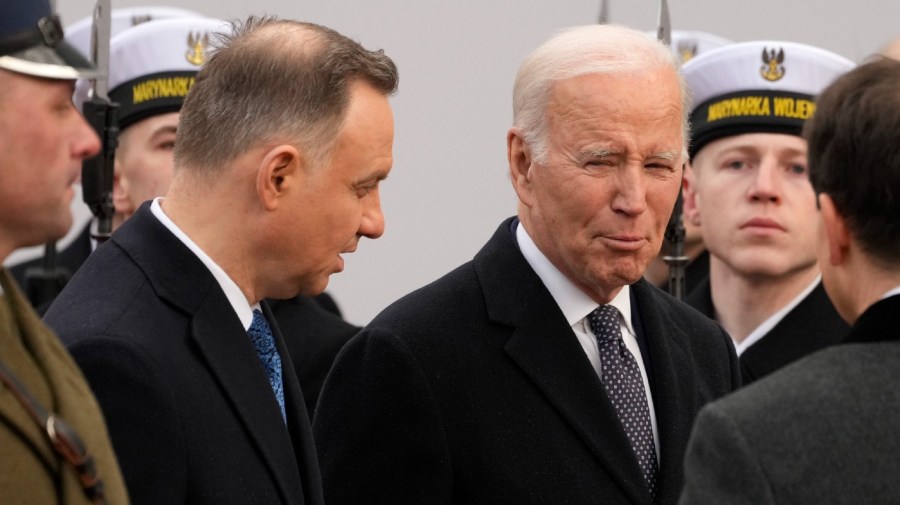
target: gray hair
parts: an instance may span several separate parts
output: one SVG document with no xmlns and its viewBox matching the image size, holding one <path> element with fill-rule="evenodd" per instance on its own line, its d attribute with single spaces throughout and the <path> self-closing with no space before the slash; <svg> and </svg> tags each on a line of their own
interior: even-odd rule
<svg viewBox="0 0 900 505">
<path fill-rule="evenodd" d="M 284 139 L 310 157 L 314 167 L 323 164 L 330 153 L 350 104 L 350 85 L 361 80 L 387 96 L 396 91 L 398 83 L 397 69 L 393 61 L 381 51 L 369 51 L 356 42 L 331 29 L 315 24 L 296 21 L 252 17 L 243 23 L 234 21 L 231 34 L 219 34 L 215 49 L 200 72 L 182 107 L 174 154 L 176 171 L 188 166 L 199 175 L 212 175 L 252 147 L 267 141 Z"/>
<path fill-rule="evenodd" d="M 669 48 L 644 33 L 617 25 L 590 25 L 566 29 L 543 44 L 528 56 L 519 69 L 513 89 L 513 125 L 522 130 L 526 142 L 531 146 L 534 160 L 541 164 L 546 162 L 548 135 L 546 115 L 553 82 L 590 74 L 617 75 L 661 68 L 670 68 L 677 73 L 683 107 L 682 131 L 684 140 L 683 155 L 686 160 L 689 130 L 690 94 L 680 69 L 680 60 Z"/>
</svg>

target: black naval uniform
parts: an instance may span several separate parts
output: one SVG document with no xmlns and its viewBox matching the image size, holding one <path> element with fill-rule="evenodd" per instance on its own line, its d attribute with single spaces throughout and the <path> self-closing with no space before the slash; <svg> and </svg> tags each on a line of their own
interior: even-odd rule
<svg viewBox="0 0 900 505">
<path fill-rule="evenodd" d="M 837 343 L 849 333 L 849 326 L 838 314 L 825 292 L 821 280 L 813 290 L 763 337 L 744 351 L 739 357 L 744 386 L 784 366 L 818 350 Z M 714 320 L 715 312 L 711 297 L 710 281 L 708 277 L 689 294 L 685 302 Z"/>
</svg>

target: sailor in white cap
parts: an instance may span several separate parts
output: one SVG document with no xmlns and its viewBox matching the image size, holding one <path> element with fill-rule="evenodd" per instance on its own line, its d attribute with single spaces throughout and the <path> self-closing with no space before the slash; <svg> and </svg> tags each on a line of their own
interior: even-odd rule
<svg viewBox="0 0 900 505">
<path fill-rule="evenodd" d="M 0 454 L 0 503 L 56 504 L 129 503 L 100 409 L 84 377 L 56 337 L 41 321 L 5 268 L 0 271 Z M 0 24 L 0 226 L 0 261 L 17 248 L 59 239 L 71 225 L 70 203 L 82 160 L 94 156 L 99 150 L 99 139 L 74 106 L 71 99 L 75 78 L 96 73 L 89 62 L 63 41 L 62 28 L 48 0 L 13 0 L 4 3 Z"/>
<path fill-rule="evenodd" d="M 111 100 L 119 104 L 119 144 L 116 153 L 113 199 L 116 212 L 113 225 L 114 229 L 134 213 L 141 203 L 164 194 L 171 180 L 172 168 L 172 153 L 178 121 L 178 113 L 199 69 L 205 63 L 211 35 L 227 28 L 221 20 L 198 17 L 182 17 L 142 23 L 113 37 L 110 46 L 109 93 Z"/>
<path fill-rule="evenodd" d="M 818 211 L 807 171 L 806 142 L 799 136 L 804 123 L 815 112 L 815 96 L 835 79 L 855 66 L 843 57 L 815 47 L 790 42 L 762 41 L 732 44 L 703 54 L 685 64 L 684 72 L 693 96 L 691 159 L 684 183 L 684 218 L 701 227 L 704 242 L 711 255 L 709 279 L 690 293 L 686 302 L 719 322 L 733 338 L 740 359 L 744 383 L 751 382 L 809 353 L 839 341 L 849 329 L 823 291 L 815 251 Z"/>
</svg>

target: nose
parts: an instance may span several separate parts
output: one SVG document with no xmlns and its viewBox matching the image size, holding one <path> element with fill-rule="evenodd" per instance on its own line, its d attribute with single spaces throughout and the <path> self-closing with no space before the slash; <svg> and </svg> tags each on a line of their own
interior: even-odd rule
<svg viewBox="0 0 900 505">
<path fill-rule="evenodd" d="M 378 189 L 374 189 L 367 197 L 366 207 L 364 210 L 359 230 L 359 235 L 372 239 L 376 239 L 383 235 L 385 227 L 384 218 L 380 204 L 380 195 Z"/>
<path fill-rule="evenodd" d="M 81 114 L 78 113 L 72 145 L 72 154 L 74 158 L 81 159 L 88 159 L 98 154 L 101 146 L 99 137 L 93 129 L 87 122 Z"/>
<path fill-rule="evenodd" d="M 771 157 L 767 156 L 762 159 L 759 167 L 756 171 L 748 195 L 751 200 L 764 203 L 778 203 L 781 199 L 781 180 L 782 173 L 779 168 L 777 161 Z"/>
<path fill-rule="evenodd" d="M 612 201 L 613 210 L 629 215 L 637 215 L 643 212 L 647 209 L 646 195 L 646 182 L 644 178 L 643 168 L 639 164 L 636 166 L 626 166 L 617 171 L 613 183 L 615 186 L 615 195 Z"/>
</svg>

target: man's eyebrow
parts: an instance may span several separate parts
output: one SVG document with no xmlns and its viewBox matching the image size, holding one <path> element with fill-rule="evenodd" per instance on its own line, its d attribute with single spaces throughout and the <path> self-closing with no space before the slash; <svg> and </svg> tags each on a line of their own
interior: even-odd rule
<svg viewBox="0 0 900 505">
<path fill-rule="evenodd" d="M 173 125 L 165 125 L 156 129 L 152 132 L 151 137 L 155 137 L 162 134 L 173 133 L 177 133 L 177 126 Z"/>
<path fill-rule="evenodd" d="M 372 183 L 384 181 L 388 178 L 388 174 L 384 172 L 377 172 L 379 173 L 372 174 L 368 176 L 357 181 L 357 185 L 364 185 Z"/>
<path fill-rule="evenodd" d="M 654 159 L 661 159 L 669 161 L 674 161 L 678 159 L 681 153 L 676 151 L 664 151 L 662 152 L 655 153 L 649 156 L 649 158 Z"/>
<path fill-rule="evenodd" d="M 590 149 L 582 150 L 580 154 L 582 158 L 601 158 L 616 154 L 620 154 L 611 148 L 597 148 L 595 149 Z"/>
</svg>

